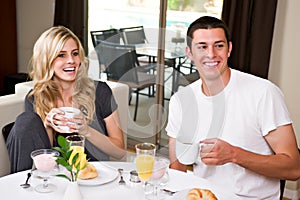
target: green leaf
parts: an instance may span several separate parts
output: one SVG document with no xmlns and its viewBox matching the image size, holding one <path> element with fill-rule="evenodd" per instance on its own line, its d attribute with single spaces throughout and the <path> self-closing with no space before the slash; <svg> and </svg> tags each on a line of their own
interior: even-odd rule
<svg viewBox="0 0 300 200">
<path fill-rule="evenodd" d="M 55 147 L 51 148 L 61 153 L 63 153 L 62 149 L 58 147 Z"/>
<path fill-rule="evenodd" d="M 69 142 L 63 136 L 59 135 L 57 141 L 59 145 L 59 147 L 53 147 L 54 150 L 56 150 L 61 153 L 60 154 L 59 156 L 56 156 L 56 163 L 57 163 L 65 167 L 70 173 L 70 177 L 67 176 L 63 174 L 56 175 L 59 177 L 67 178 L 70 181 L 76 181 L 80 170 L 80 162 L 77 163 L 75 167 L 75 164 L 78 159 L 80 154 L 77 152 L 74 156 L 70 162 L 70 157 L 72 154 L 73 150 L 70 149 L 71 146 Z M 73 171 L 74 167 L 76 170 Z"/>
<path fill-rule="evenodd" d="M 79 156 L 79 153 L 76 153 L 73 158 L 71 162 L 73 166 L 75 164 Z"/>
<path fill-rule="evenodd" d="M 66 147 L 67 145 L 67 140 L 65 139 L 66 138 L 60 135 L 58 137 L 58 143 L 60 147 Z"/>
<path fill-rule="evenodd" d="M 56 162 L 61 165 L 65 167 L 69 165 L 69 163 L 65 160 L 62 158 L 57 158 Z"/>
<path fill-rule="evenodd" d="M 67 176 L 63 174 L 59 174 L 55 176 L 65 178 L 70 181 L 72 180 Z"/>
<path fill-rule="evenodd" d="M 69 165 L 65 167 L 67 168 L 66 169 L 70 172 L 72 172 L 73 167 L 70 165 Z"/>
</svg>

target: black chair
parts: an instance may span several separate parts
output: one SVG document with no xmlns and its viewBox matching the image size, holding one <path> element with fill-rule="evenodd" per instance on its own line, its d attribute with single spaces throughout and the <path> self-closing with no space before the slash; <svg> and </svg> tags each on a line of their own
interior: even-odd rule
<svg viewBox="0 0 300 200">
<path fill-rule="evenodd" d="M 14 122 L 12 122 L 10 123 L 5 125 L 2 129 L 2 134 L 4 138 L 4 141 L 6 141 L 13 126 L 14 126 Z"/>
<path fill-rule="evenodd" d="M 106 29 L 108 30 L 90 31 L 92 42 L 97 54 L 100 69 L 100 73 L 104 71 L 105 70 L 104 67 L 100 61 L 101 53 L 100 55 L 98 51 L 97 53 L 97 48 L 96 48 L 100 43 L 102 41 L 106 41 L 118 44 L 120 44 L 121 38 L 119 30 L 115 29 Z"/>
<path fill-rule="evenodd" d="M 106 29 L 108 30 L 91 31 L 90 32 L 93 45 L 95 48 L 100 42 L 101 41 L 106 41 L 119 44 L 121 38 L 119 30 L 115 29 Z"/>
<path fill-rule="evenodd" d="M 176 73 L 178 74 L 173 87 L 173 92 L 177 92 L 179 88 L 179 86 L 183 86 L 183 87 L 188 85 L 192 83 L 200 78 L 198 71 L 194 71 L 196 72 L 193 72 L 189 74 L 185 74 L 178 72 Z"/>
<path fill-rule="evenodd" d="M 134 116 L 134 121 L 136 121 L 138 105 L 139 101 L 139 94 L 145 94 L 140 91 L 150 86 L 154 87 L 156 81 L 156 77 L 154 74 L 150 74 L 145 72 L 138 71 L 138 64 L 135 46 L 129 45 L 122 45 L 103 41 L 97 47 L 99 52 L 101 56 L 99 61 L 104 64 L 106 68 L 105 72 L 107 73 L 107 79 L 112 81 L 116 81 L 127 84 L 131 89 L 133 89 L 136 94 L 136 100 Z"/>
<path fill-rule="evenodd" d="M 135 45 L 140 44 L 144 44 L 148 43 L 144 30 L 144 27 L 142 26 L 134 26 L 136 27 L 131 27 L 121 28 L 119 29 L 121 33 L 121 36 L 124 42 L 124 44 L 131 44 Z"/>
<path fill-rule="evenodd" d="M 135 45 L 140 45 L 147 44 L 148 42 L 148 41 L 145 34 L 144 27 L 142 26 L 136 26 L 132 27 L 119 28 L 121 35 L 122 39 L 124 43 L 124 44 Z M 151 63 L 154 58 L 150 56 L 147 56 L 147 59 L 143 59 L 142 57 L 146 55 L 143 55 L 137 54 L 137 57 L 138 55 L 140 61 L 144 63 Z M 150 69 L 154 71 L 156 69 L 154 68 Z"/>
<path fill-rule="evenodd" d="M 280 200 L 284 199 L 283 198 L 283 195 L 285 186 L 286 180 L 280 180 Z"/>
</svg>

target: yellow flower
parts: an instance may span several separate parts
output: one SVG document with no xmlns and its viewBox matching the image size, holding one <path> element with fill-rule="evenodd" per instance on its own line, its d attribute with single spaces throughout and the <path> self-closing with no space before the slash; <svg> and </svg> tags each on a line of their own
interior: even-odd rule
<svg viewBox="0 0 300 200">
<path fill-rule="evenodd" d="M 77 159 L 74 165 L 73 166 L 73 170 L 76 170 L 76 166 L 80 163 L 79 171 L 80 170 L 81 170 L 85 168 L 87 164 L 87 161 L 86 156 L 87 156 L 84 152 L 84 148 L 80 146 L 70 146 L 71 150 L 73 150 L 68 161 L 70 165 L 71 163 L 72 165 L 72 160 L 77 153 L 79 154 Z"/>
</svg>

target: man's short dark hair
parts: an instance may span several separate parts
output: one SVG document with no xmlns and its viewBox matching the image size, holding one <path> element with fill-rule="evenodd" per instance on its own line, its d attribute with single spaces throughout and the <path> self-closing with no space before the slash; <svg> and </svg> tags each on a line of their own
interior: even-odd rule
<svg viewBox="0 0 300 200">
<path fill-rule="evenodd" d="M 187 44 L 191 49 L 191 43 L 193 38 L 193 34 L 196 30 L 201 29 L 208 29 L 217 28 L 221 28 L 224 30 L 226 39 L 227 39 L 227 42 L 231 41 L 231 38 L 229 30 L 226 24 L 221 20 L 217 18 L 209 16 L 204 16 L 199 18 L 190 24 L 190 26 L 188 27 L 186 39 L 187 43 Z"/>
</svg>

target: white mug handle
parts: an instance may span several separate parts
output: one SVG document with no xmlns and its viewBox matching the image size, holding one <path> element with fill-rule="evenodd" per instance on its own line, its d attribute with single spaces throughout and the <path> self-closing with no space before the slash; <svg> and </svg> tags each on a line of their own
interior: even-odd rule
<svg viewBox="0 0 300 200">
<path fill-rule="evenodd" d="M 52 112 L 50 116 L 50 121 L 53 126 L 58 127 L 58 126 L 54 124 L 53 119 L 54 115 L 58 114 L 54 112 Z"/>
</svg>

